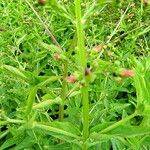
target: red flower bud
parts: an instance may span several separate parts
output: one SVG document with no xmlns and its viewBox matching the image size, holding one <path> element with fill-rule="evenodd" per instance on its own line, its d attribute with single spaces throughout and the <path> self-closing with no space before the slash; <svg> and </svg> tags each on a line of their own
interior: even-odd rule
<svg viewBox="0 0 150 150">
<path fill-rule="evenodd" d="M 102 50 L 103 46 L 101 45 L 97 45 L 96 47 L 95 45 L 95 50 L 98 52 Z"/>
<path fill-rule="evenodd" d="M 148 4 L 148 0 L 143 0 L 143 2 L 146 6 Z"/>
<path fill-rule="evenodd" d="M 85 76 L 88 76 L 92 74 L 89 68 L 85 68 L 85 73 L 84 71 Z"/>
<path fill-rule="evenodd" d="M 69 83 L 75 83 L 77 80 L 75 76 L 73 75 L 71 75 L 65 78 L 65 80 Z"/>
<path fill-rule="evenodd" d="M 134 77 L 135 76 L 135 72 L 133 70 L 127 69 L 122 69 L 120 73 L 120 76 L 124 78 Z"/>
<path fill-rule="evenodd" d="M 38 0 L 38 3 L 41 5 L 45 5 L 47 1 L 48 0 Z"/>
<path fill-rule="evenodd" d="M 54 53 L 53 56 L 56 60 L 62 60 L 60 55 L 56 53 Z"/>
</svg>

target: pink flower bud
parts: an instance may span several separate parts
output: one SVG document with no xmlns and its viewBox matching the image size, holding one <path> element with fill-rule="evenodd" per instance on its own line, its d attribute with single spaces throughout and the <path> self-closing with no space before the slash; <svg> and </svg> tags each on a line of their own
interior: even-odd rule
<svg viewBox="0 0 150 150">
<path fill-rule="evenodd" d="M 102 50 L 103 46 L 101 45 L 97 45 L 96 47 L 95 45 L 95 50 L 98 52 Z"/>
<path fill-rule="evenodd" d="M 127 69 L 122 69 L 120 72 L 120 76 L 124 78 L 134 77 L 135 76 L 135 72 L 133 70 Z"/>
<path fill-rule="evenodd" d="M 54 52 L 53 57 L 57 60 L 61 60 L 61 56 L 59 54 L 55 53 Z"/>
<path fill-rule="evenodd" d="M 146 6 L 148 4 L 148 0 L 143 0 L 143 2 Z"/>
<path fill-rule="evenodd" d="M 77 80 L 75 76 L 73 75 L 71 75 L 65 78 L 65 80 L 69 83 L 75 83 Z"/>
</svg>

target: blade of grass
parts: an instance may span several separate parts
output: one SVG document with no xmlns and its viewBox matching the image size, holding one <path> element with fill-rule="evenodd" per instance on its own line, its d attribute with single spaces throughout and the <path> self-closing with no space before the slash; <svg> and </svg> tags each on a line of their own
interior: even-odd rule
<svg viewBox="0 0 150 150">
<path fill-rule="evenodd" d="M 126 13 L 127 13 L 128 9 L 129 9 L 130 3 L 129 4 L 123 14 L 120 18 L 120 19 L 117 25 L 116 26 L 116 27 L 110 37 L 106 43 L 109 43 L 113 36 L 117 33 L 118 29 L 124 18 Z"/>
<path fill-rule="evenodd" d="M 29 6 L 34 13 L 41 23 L 42 25 L 45 29 L 47 33 L 50 37 L 54 44 L 61 48 L 60 44 L 59 44 L 54 36 L 50 30 L 41 18 L 34 8 L 30 3 L 28 0 L 24 0 Z"/>
</svg>

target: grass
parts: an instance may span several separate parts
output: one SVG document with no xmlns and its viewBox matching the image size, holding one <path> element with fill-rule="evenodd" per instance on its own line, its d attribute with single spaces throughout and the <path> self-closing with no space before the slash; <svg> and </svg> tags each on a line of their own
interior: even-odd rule
<svg viewBox="0 0 150 150">
<path fill-rule="evenodd" d="M 0 149 L 13 149 L 17 150 L 22 149 L 47 149 L 76 150 L 80 149 L 87 150 L 115 150 L 126 149 L 149 150 L 150 135 L 149 112 L 150 111 L 149 76 L 150 70 L 149 66 L 150 58 L 149 54 L 150 46 L 150 13 L 150 4 L 145 4 L 142 0 L 136 1 L 132 0 L 128 1 L 83 1 L 77 0 L 59 1 L 53 0 L 48 2 L 42 6 L 35 1 L 23 0 L 16 1 L 10 0 L 5 1 L 1 0 L 0 11 L 1 18 L 0 27 L 0 110 Z"/>
</svg>

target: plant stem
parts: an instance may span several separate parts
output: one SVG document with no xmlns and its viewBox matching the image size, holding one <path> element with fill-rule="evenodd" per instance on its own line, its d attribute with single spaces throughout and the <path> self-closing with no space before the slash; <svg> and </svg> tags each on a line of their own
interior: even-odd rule
<svg viewBox="0 0 150 150">
<path fill-rule="evenodd" d="M 66 98 L 67 84 L 65 80 L 66 76 L 67 76 L 67 72 L 68 64 L 66 61 L 64 64 L 64 73 L 63 78 L 62 89 L 61 96 L 62 102 L 59 106 L 59 120 L 62 121 L 64 117 L 64 103 Z M 25 1 L 29 6 L 34 13 L 41 23 L 42 25 L 45 29 L 47 33 L 50 37 L 54 44 L 60 48 L 61 49 L 62 49 L 60 45 L 56 39 L 55 37 L 47 26 L 41 18 L 34 8 L 30 3 L 28 0 L 25 0 Z"/>
<path fill-rule="evenodd" d="M 82 22 L 81 17 L 81 9 L 80 2 L 81 4 L 80 0 L 75 0 L 75 7 L 76 15 L 76 19 L 77 23 L 76 21 L 77 35 L 77 42 L 79 57 L 79 61 L 82 68 L 85 68 L 86 66 L 86 61 L 87 63 L 86 56 L 85 48 L 84 39 L 84 34 Z"/>
<path fill-rule="evenodd" d="M 87 84 L 84 88 L 83 86 L 81 93 L 82 91 L 82 97 L 83 111 L 83 145 L 82 149 L 85 150 L 87 150 L 87 143 L 86 142 L 89 136 L 89 103 L 88 96 L 89 98 L 88 93 L 88 87 Z"/>
<path fill-rule="evenodd" d="M 83 150 L 87 150 L 87 140 L 89 136 L 89 104 L 88 87 L 88 81 L 87 81 L 85 76 L 84 73 L 86 67 L 87 61 L 86 53 L 85 49 L 84 36 L 83 26 L 81 16 L 81 1 L 79 0 L 75 0 L 75 8 L 76 18 L 77 38 L 77 42 L 79 58 L 79 62 L 82 69 L 83 74 L 83 78 L 85 82 L 81 89 L 82 96 L 83 112 L 82 116 L 83 122 L 83 143 L 82 148 Z"/>
<path fill-rule="evenodd" d="M 62 101 L 60 105 L 59 106 L 59 121 L 63 121 L 64 115 L 64 105 L 67 93 L 67 82 L 65 80 L 66 76 L 67 78 L 68 66 L 68 62 L 65 62 L 64 65 L 64 70 L 63 81 L 62 86 L 61 97 Z"/>
</svg>

